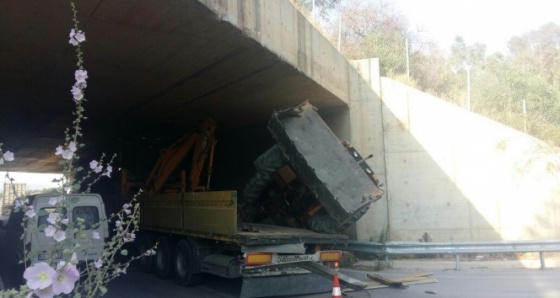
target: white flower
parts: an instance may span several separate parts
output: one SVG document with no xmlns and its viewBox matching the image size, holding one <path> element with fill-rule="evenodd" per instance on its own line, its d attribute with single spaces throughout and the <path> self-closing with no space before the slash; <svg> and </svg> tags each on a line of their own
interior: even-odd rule
<svg viewBox="0 0 560 298">
<path fill-rule="evenodd" d="M 56 212 L 51 212 L 53 213 L 49 213 L 47 220 L 49 223 L 54 225 L 55 224 L 59 221 L 60 221 L 60 215 Z"/>
<path fill-rule="evenodd" d="M 40 289 L 44 289 L 50 286 L 53 282 L 56 272 L 53 268 L 50 267 L 47 263 L 43 262 L 39 262 L 27 268 L 24 272 L 23 276 L 26 280 L 26 283 L 29 288 L 33 290 Z"/>
<path fill-rule="evenodd" d="M 63 159 L 71 160 L 74 154 L 77 150 L 77 146 L 75 142 L 73 141 L 71 141 L 68 145 L 67 149 L 62 149 L 64 148 L 60 145 L 56 148 L 55 155 L 61 155 Z"/>
<path fill-rule="evenodd" d="M 129 209 L 133 206 L 132 205 L 127 203 L 123 205 L 123 211 L 128 215 L 132 214 L 131 213 L 131 210 Z"/>
<path fill-rule="evenodd" d="M 14 154 L 12 152 L 8 151 L 6 151 L 3 155 L 3 159 L 6 161 L 13 161 L 14 159 Z"/>
<path fill-rule="evenodd" d="M 103 263 L 102 259 L 99 259 L 97 260 L 93 263 L 95 267 L 96 268 L 98 269 L 102 267 Z"/>
<path fill-rule="evenodd" d="M 61 220 L 60 219 L 60 223 L 66 225 L 67 225 L 69 220 L 67 219 L 69 218 L 65 218 Z"/>
<path fill-rule="evenodd" d="M 74 252 L 73 251 L 70 262 L 73 264 L 77 264 L 78 260 L 77 259 L 77 254 Z"/>
<path fill-rule="evenodd" d="M 26 198 L 25 200 L 20 199 L 16 199 L 15 202 L 15 208 L 20 208 L 27 205 L 29 202 L 30 201 Z"/>
<path fill-rule="evenodd" d="M 116 220 L 115 222 L 115 226 L 118 228 L 122 228 L 122 222 L 120 220 Z"/>
<path fill-rule="evenodd" d="M 71 88 L 71 92 L 75 101 L 81 101 L 84 97 L 84 96 L 82 91 L 83 90 L 76 86 L 73 86 L 72 90 Z"/>
<path fill-rule="evenodd" d="M 156 254 L 155 250 L 151 249 L 150 249 L 146 251 L 145 254 L 147 256 L 152 256 Z"/>
<path fill-rule="evenodd" d="M 112 172 L 112 167 L 111 165 L 107 165 L 106 170 L 102 175 L 106 176 L 110 178 L 112 176 L 110 176 Z"/>
<path fill-rule="evenodd" d="M 76 84 L 85 84 L 88 77 L 87 71 L 79 69 L 80 70 L 76 70 L 75 73 Z"/>
<path fill-rule="evenodd" d="M 48 204 L 52 206 L 56 205 L 58 202 L 58 198 L 56 197 L 50 197 L 48 201 Z"/>
<path fill-rule="evenodd" d="M 56 295 L 63 294 L 61 293 L 67 294 L 71 293 L 75 286 L 75 282 L 79 279 L 80 275 L 79 271 L 77 269 L 73 264 L 68 264 L 61 269 L 56 275 L 53 281 L 52 287 L 53 289 L 53 293 Z"/>
<path fill-rule="evenodd" d="M 66 239 L 66 235 L 64 231 L 60 230 L 56 231 L 53 237 L 57 242 L 60 242 L 65 240 Z"/>
<path fill-rule="evenodd" d="M 83 31 L 79 30 L 76 32 L 75 28 L 71 29 L 69 36 L 70 38 L 69 43 L 75 46 L 76 46 L 80 43 L 85 41 L 85 34 Z"/>
<path fill-rule="evenodd" d="M 69 41 L 69 43 L 75 46 L 77 46 L 79 43 L 75 38 L 71 37 Z M 72 30 L 74 30 L 73 28 Z"/>
<path fill-rule="evenodd" d="M 85 33 L 83 31 L 79 30 L 75 35 L 75 39 L 79 42 L 80 42 L 80 43 L 85 41 L 86 40 L 85 37 Z"/>
<path fill-rule="evenodd" d="M 68 150 L 70 150 L 72 152 L 76 152 L 77 150 L 77 146 L 75 142 L 73 141 L 71 141 L 68 145 Z"/>
<path fill-rule="evenodd" d="M 47 225 L 47 229 L 46 227 L 44 231 L 46 237 L 53 237 L 55 234 L 57 230 L 53 225 L 49 225 L 48 227 Z"/>
<path fill-rule="evenodd" d="M 115 273 L 118 275 L 122 274 L 126 274 L 126 269 L 124 268 L 116 268 Z"/>
<path fill-rule="evenodd" d="M 65 151 L 61 145 L 60 145 L 56 148 L 55 153 L 55 155 L 62 155 L 64 152 Z"/>
<path fill-rule="evenodd" d="M 64 197 L 63 196 L 60 196 L 56 197 L 50 197 L 48 201 L 48 204 L 52 206 L 54 206 L 63 201 L 64 199 Z"/>
<path fill-rule="evenodd" d="M 30 218 L 34 217 L 36 214 L 34 210 L 33 206 L 29 206 L 26 212 L 25 213 L 26 216 Z"/>
<path fill-rule="evenodd" d="M 65 150 L 62 154 L 62 158 L 68 160 L 72 159 L 72 158 L 74 154 L 73 152 L 69 150 Z"/>
<path fill-rule="evenodd" d="M 98 161 L 94 160 L 93 160 L 88 164 L 90 165 L 90 169 L 92 169 L 92 170 L 98 167 L 99 163 Z"/>
<path fill-rule="evenodd" d="M 36 289 L 32 291 L 34 292 L 27 294 L 29 295 L 25 298 L 29 298 L 33 297 L 33 294 L 39 298 L 50 298 L 54 297 L 54 294 L 52 290 L 52 286 L 50 286 L 43 289 Z"/>
<path fill-rule="evenodd" d="M 102 167 L 99 163 L 98 161 L 94 160 L 93 159 L 90 163 L 90 169 L 94 171 L 96 173 L 100 173 L 102 171 Z"/>
<path fill-rule="evenodd" d="M 62 260 L 58 262 L 56 269 L 58 271 L 62 269 L 66 264 L 66 262 Z"/>
<path fill-rule="evenodd" d="M 93 231 L 92 234 L 92 238 L 95 239 L 100 239 L 100 235 L 99 232 L 95 231 Z"/>
<path fill-rule="evenodd" d="M 123 241 L 126 242 L 132 242 L 134 241 L 136 236 L 135 235 L 134 233 L 128 233 L 123 236 Z"/>
</svg>

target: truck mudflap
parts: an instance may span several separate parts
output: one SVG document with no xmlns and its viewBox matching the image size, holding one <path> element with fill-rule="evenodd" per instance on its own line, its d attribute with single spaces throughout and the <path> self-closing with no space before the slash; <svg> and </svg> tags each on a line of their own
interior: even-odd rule
<svg viewBox="0 0 560 298">
<path fill-rule="evenodd" d="M 341 273 L 336 270 L 311 261 L 296 262 L 281 264 L 259 266 L 242 269 L 242 274 L 244 275 L 240 297 L 262 297 L 311 294 L 331 291 L 333 286 L 333 278 L 335 273 L 337 273 L 339 281 L 342 287 L 346 287 L 355 290 L 362 290 L 366 288 L 367 284 L 359 280 L 353 278 Z M 272 269 L 281 270 L 286 274 L 270 276 L 258 276 L 266 269 Z M 305 269 L 296 274 L 290 272 L 289 268 Z"/>
</svg>

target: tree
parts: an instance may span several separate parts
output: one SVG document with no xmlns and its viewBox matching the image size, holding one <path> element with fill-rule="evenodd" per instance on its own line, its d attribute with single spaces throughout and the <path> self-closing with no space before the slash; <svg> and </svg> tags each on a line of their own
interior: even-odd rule
<svg viewBox="0 0 560 298">
<path fill-rule="evenodd" d="M 292 0 L 292 2 L 298 9 L 304 13 L 309 16 L 314 14 L 314 17 L 319 17 L 321 22 L 327 21 L 334 10 L 337 10 L 339 6 L 342 1 L 340 0 Z"/>
<path fill-rule="evenodd" d="M 560 87 L 560 68 L 557 66 L 560 65 L 560 26 L 553 23 L 549 23 L 540 27 L 540 29 L 526 33 L 521 36 L 512 37 L 508 43 L 508 47 L 511 53 L 512 62 L 521 67 L 536 75 L 542 76 L 548 83 L 556 87 Z"/>
</svg>

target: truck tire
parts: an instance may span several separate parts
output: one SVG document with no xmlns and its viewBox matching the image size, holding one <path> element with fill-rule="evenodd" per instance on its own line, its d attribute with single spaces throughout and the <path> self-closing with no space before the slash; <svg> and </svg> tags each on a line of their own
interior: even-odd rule
<svg viewBox="0 0 560 298">
<path fill-rule="evenodd" d="M 154 269 L 155 260 L 154 256 L 149 256 L 143 255 L 150 249 L 152 249 L 155 244 L 153 240 L 153 236 L 149 234 L 141 234 L 138 245 L 138 255 L 142 255 L 139 261 L 139 265 L 142 272 L 148 273 L 152 272 Z"/>
<path fill-rule="evenodd" d="M 195 286 L 203 282 L 204 277 L 203 273 L 200 273 L 198 268 L 200 260 L 196 259 L 196 253 L 194 244 L 192 240 L 188 239 L 181 239 L 177 244 L 175 248 L 175 275 L 177 283 L 183 286 L 188 287 Z"/>
<path fill-rule="evenodd" d="M 171 278 L 173 274 L 173 256 L 174 258 L 173 249 L 173 242 L 171 238 L 166 236 L 161 236 L 157 238 L 158 245 L 155 257 L 155 272 L 157 277 L 164 279 Z"/>
</svg>

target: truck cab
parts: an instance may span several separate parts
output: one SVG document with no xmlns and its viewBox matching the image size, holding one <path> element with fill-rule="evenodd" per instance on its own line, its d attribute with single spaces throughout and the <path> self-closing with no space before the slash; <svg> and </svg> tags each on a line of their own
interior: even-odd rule
<svg viewBox="0 0 560 298">
<path fill-rule="evenodd" d="M 101 257 L 104 249 L 105 240 L 109 235 L 107 219 L 103 202 L 100 196 L 96 194 L 40 194 L 19 198 L 20 202 L 24 202 L 34 210 L 36 215 L 26 219 L 25 212 L 20 208 L 13 208 L 5 227 L 4 236 L 0 241 L 0 272 L 6 288 L 15 287 L 22 283 L 22 278 L 25 267 L 38 262 L 51 262 L 61 258 L 63 250 L 67 248 L 72 249 L 76 235 L 73 231 L 80 225 L 84 237 L 81 237 L 79 250 L 75 251 L 79 261 L 95 260 Z M 47 237 L 44 232 L 48 224 L 49 213 L 58 212 L 62 218 L 67 218 L 69 223 L 60 225 L 66 236 L 65 240 L 58 242 L 52 237 Z M 64 202 L 57 207 L 52 205 L 53 201 Z M 99 239 L 93 239 L 94 232 L 99 235 Z"/>
</svg>

